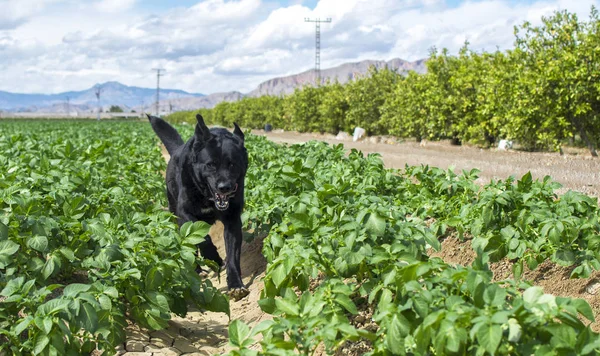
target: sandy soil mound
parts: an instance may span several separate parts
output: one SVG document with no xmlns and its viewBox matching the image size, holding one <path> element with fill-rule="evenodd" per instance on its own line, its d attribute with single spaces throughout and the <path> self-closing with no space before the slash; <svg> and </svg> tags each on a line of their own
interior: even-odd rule
<svg viewBox="0 0 600 356">
<path fill-rule="evenodd" d="M 534 270 L 530 270 L 525 266 L 523 273 L 522 279 L 532 282 L 534 285 L 541 286 L 544 290 L 544 292 L 558 296 L 577 298 L 586 300 L 593 309 L 596 320 L 590 327 L 595 331 L 600 333 L 600 272 L 594 272 L 589 278 L 581 279 L 570 279 L 569 277 L 574 267 L 563 267 L 549 261 L 545 261 Z M 429 253 L 431 257 L 439 257 L 449 264 L 456 264 L 464 266 L 468 266 L 475 260 L 476 254 L 472 249 L 470 240 L 461 241 L 455 237 L 449 237 L 442 242 L 442 247 L 441 251 Z M 498 281 L 508 278 L 512 278 L 512 263 L 505 259 L 496 263 L 491 263 L 490 268 L 494 275 L 494 280 Z M 589 321 L 581 319 L 586 325 Z"/>
</svg>

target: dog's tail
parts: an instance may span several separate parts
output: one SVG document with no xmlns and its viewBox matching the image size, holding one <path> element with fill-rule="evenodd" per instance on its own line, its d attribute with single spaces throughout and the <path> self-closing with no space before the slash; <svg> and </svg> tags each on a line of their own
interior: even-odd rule
<svg viewBox="0 0 600 356">
<path fill-rule="evenodd" d="M 165 146 L 169 154 L 172 155 L 178 147 L 182 146 L 184 142 L 179 134 L 174 127 L 162 119 L 158 117 L 152 116 L 148 114 L 147 115 L 153 129 L 159 138 Z"/>
</svg>

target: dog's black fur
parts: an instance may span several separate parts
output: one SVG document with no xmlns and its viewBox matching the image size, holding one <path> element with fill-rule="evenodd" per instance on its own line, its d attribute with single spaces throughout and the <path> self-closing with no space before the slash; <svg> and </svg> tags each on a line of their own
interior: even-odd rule
<svg viewBox="0 0 600 356">
<path fill-rule="evenodd" d="M 244 181 L 248 163 L 248 157 L 244 142 L 244 135 L 238 125 L 234 124 L 235 128 L 233 134 L 224 128 L 207 128 L 202 117 L 199 113 L 194 135 L 185 143 L 175 128 L 160 118 L 148 115 L 151 125 L 171 156 L 167 167 L 166 178 L 167 194 L 170 211 L 178 217 L 178 222 L 180 226 L 189 221 L 202 220 L 212 225 L 217 219 L 224 224 L 224 237 L 227 256 L 226 260 L 227 284 L 230 292 L 236 299 L 244 296 L 248 293 L 244 287 L 241 276 L 240 260 L 242 239 L 242 230 L 241 215 L 244 204 Z M 203 242 L 198 245 L 202 256 L 215 262 L 221 266 L 223 261 L 208 234 Z"/>
</svg>

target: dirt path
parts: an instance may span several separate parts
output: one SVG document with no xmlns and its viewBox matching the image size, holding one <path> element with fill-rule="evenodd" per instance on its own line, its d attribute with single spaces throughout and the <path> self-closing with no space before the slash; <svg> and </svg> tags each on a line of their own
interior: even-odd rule
<svg viewBox="0 0 600 356">
<path fill-rule="evenodd" d="M 536 153 L 513 151 L 502 151 L 494 149 L 482 149 L 466 146 L 455 146 L 448 143 L 430 142 L 424 142 L 420 144 L 415 142 L 403 142 L 398 144 L 372 143 L 366 140 L 353 142 L 351 137 L 345 140 L 337 140 L 333 135 L 303 134 L 292 132 L 271 132 L 266 134 L 261 130 L 256 130 L 252 133 L 266 136 L 274 142 L 293 143 L 300 143 L 315 139 L 335 144 L 343 143 L 347 149 L 355 148 L 365 153 L 377 152 L 381 154 L 386 167 L 399 169 L 409 165 L 418 165 L 425 164 L 446 169 L 454 166 L 457 173 L 463 169 L 468 170 L 475 168 L 481 170 L 480 177 L 482 183 L 488 182 L 492 179 L 505 179 L 512 174 L 518 178 L 530 171 L 535 178 L 542 178 L 547 175 L 564 185 L 558 192 L 563 193 L 569 189 L 600 197 L 600 159 L 594 159 L 587 151 L 572 149 L 562 156 L 557 153 Z"/>
<path fill-rule="evenodd" d="M 519 178 L 530 170 L 535 179 L 549 175 L 564 186 L 558 193 L 571 189 L 600 197 L 600 161 L 581 151 L 561 156 L 555 153 L 532 153 L 512 151 L 485 150 L 442 143 L 419 144 L 412 142 L 393 144 L 367 142 L 352 142 L 351 138 L 339 141 L 332 135 L 301 134 L 290 132 L 271 132 L 267 134 L 256 129 L 255 134 L 264 135 L 275 142 L 290 143 L 299 143 L 317 139 L 335 144 L 342 143 L 349 149 L 356 148 L 366 153 L 379 152 L 386 166 L 390 168 L 404 168 L 405 164 L 414 165 L 426 164 L 446 169 L 453 166 L 458 170 L 476 168 L 481 169 L 479 182 L 484 183 L 493 178 L 504 179 L 512 174 Z M 191 311 L 185 318 L 173 317 L 169 329 L 150 333 L 133 325 L 128 328 L 127 342 L 118 349 L 120 354 L 128 356 L 213 355 L 228 351 L 228 317 L 221 313 Z M 600 318 L 600 273 L 595 273 L 589 279 L 568 280 L 570 269 L 544 263 L 535 271 L 527 271 L 524 277 L 543 287 L 546 293 L 585 299 L 593 308 L 596 316 Z M 231 301 L 231 320 L 240 319 L 252 325 L 271 317 L 261 311 L 258 304 L 266 262 L 261 252 L 263 240 L 256 240 L 251 243 L 244 243 L 241 264 L 244 284 L 249 285 L 250 294 L 238 302 Z M 461 242 L 450 237 L 442 243 L 442 251 L 431 253 L 451 264 L 469 265 L 474 257 L 469 242 Z M 211 236 L 221 255 L 225 256 L 221 224 L 216 224 L 211 230 Z M 510 276 L 511 264 L 505 261 L 491 266 L 497 280 Z M 224 270 L 219 277 L 211 275 L 211 281 L 226 292 L 226 276 Z M 597 321 L 592 326 L 596 331 L 600 331 L 600 325 Z M 163 157 L 168 160 L 168 153 L 163 149 Z"/>
<path fill-rule="evenodd" d="M 226 314 L 202 311 L 191 310 L 184 319 L 174 315 L 169 324 L 169 328 L 165 330 L 150 332 L 131 324 L 127 330 L 127 342 L 117 349 L 119 355 L 132 356 L 167 356 L 182 355 L 193 356 L 222 354 L 228 351 L 228 334 L 229 318 Z M 248 296 L 238 301 L 230 301 L 231 320 L 239 319 L 251 325 L 255 325 L 271 317 L 259 308 L 258 303 L 263 286 L 262 280 L 265 274 L 266 261 L 262 253 L 262 239 L 256 239 L 249 243 L 243 241 L 241 261 L 242 279 L 250 292 Z M 226 256 L 223 235 L 223 225 L 219 222 L 211 228 L 209 233 L 222 258 Z M 214 273 L 209 276 L 213 284 L 223 292 L 227 291 L 225 270 L 223 269 L 218 277 Z M 169 155 L 163 146 L 162 155 L 168 161 Z"/>
</svg>

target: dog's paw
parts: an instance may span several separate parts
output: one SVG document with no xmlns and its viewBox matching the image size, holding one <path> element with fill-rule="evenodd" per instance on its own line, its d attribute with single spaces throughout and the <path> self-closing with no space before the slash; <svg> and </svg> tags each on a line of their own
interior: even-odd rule
<svg viewBox="0 0 600 356">
<path fill-rule="evenodd" d="M 209 277 L 209 272 L 211 272 L 204 269 L 199 266 L 196 266 L 195 272 L 199 275 L 200 278 L 204 279 L 208 279 Z"/>
<path fill-rule="evenodd" d="M 237 301 L 247 296 L 250 292 L 249 290 L 243 287 L 241 288 L 237 288 L 231 289 L 228 291 L 229 297 L 235 301 Z"/>
</svg>

